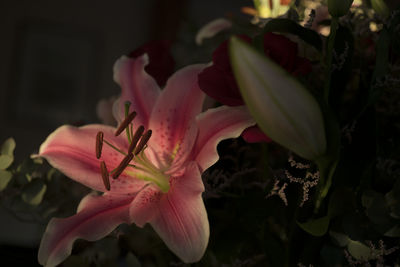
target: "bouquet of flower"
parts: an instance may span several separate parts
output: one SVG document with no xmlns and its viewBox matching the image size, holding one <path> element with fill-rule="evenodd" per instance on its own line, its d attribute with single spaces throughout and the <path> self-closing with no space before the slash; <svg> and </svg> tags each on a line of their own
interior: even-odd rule
<svg viewBox="0 0 400 267">
<path fill-rule="evenodd" d="M 149 42 L 116 61 L 112 77 L 121 89 L 121 95 L 100 102 L 97 109 L 101 123 L 79 126 L 63 125 L 50 134 L 36 153 L 22 163 L 14 162 L 15 141 L 11 138 L 4 142 L 0 151 L 0 187 L 2 205 L 22 220 L 32 220 L 46 225 L 38 251 L 38 262 L 45 266 L 180 266 L 190 263 L 199 266 L 392 266 L 400 264 L 399 244 L 400 230 L 400 129 L 399 125 L 400 105 L 400 12 L 399 5 L 381 0 L 361 1 L 312 1 L 254 0 L 254 6 L 241 8 L 246 17 L 227 17 L 212 21 L 200 29 L 192 39 L 196 52 L 184 59 L 170 53 L 178 45 L 167 41 Z M 177 70 L 173 67 L 177 62 L 184 66 Z M 189 52 L 181 49 L 181 56 Z"/>
</svg>

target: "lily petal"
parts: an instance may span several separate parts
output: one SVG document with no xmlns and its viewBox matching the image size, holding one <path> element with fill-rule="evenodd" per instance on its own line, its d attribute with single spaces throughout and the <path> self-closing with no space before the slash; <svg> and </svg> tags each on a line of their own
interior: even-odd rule
<svg viewBox="0 0 400 267">
<path fill-rule="evenodd" d="M 120 223 L 131 223 L 129 215 L 129 207 L 134 197 L 118 195 L 110 195 L 96 196 L 89 193 L 81 202 L 77 214 L 71 217 L 63 219 L 55 218 L 50 221 L 42 238 L 39 250 L 38 257 L 39 263 L 47 267 L 56 266 L 68 257 L 71 253 L 74 241 L 79 238 L 82 238 L 89 241 L 95 241 L 107 235 L 117 227 Z"/>
<path fill-rule="evenodd" d="M 185 161 L 193 146 L 196 138 L 197 128 L 195 118 L 201 111 L 205 95 L 200 89 L 198 85 L 198 75 L 206 65 L 199 64 L 186 67 L 175 73 L 167 82 L 166 88 L 161 93 L 151 115 L 149 128 L 153 130 L 153 134 L 149 142 L 149 146 L 153 148 L 158 155 L 161 161 L 161 165 L 168 166 L 176 166 Z"/>
<path fill-rule="evenodd" d="M 128 148 L 127 140 L 121 136 L 117 137 L 114 136 L 115 128 L 109 126 L 93 124 L 77 128 L 72 126 L 62 126 L 52 133 L 40 147 L 39 156 L 46 158 L 53 167 L 58 169 L 70 178 L 95 190 L 104 192 L 105 188 L 100 173 L 100 160 L 97 159 L 95 153 L 95 141 L 97 132 L 101 130 L 104 134 L 104 138 L 117 147 L 124 148 Z M 134 193 L 141 189 L 147 182 L 137 179 L 133 179 L 123 174 L 117 179 L 110 179 L 112 193 Z M 102 154 L 101 160 L 106 161 L 108 169 L 111 170 L 116 167 L 120 163 L 124 156 L 108 146 L 104 144 Z"/>
<path fill-rule="evenodd" d="M 114 80 L 121 86 L 122 90 L 121 98 L 119 100 L 119 107 L 117 111 L 114 115 L 116 119 L 120 122 L 125 118 L 125 112 L 124 103 L 128 100 L 131 104 L 131 110 L 136 111 L 138 115 L 135 119 L 136 125 L 143 125 L 147 128 L 152 109 L 160 93 L 160 90 L 155 80 L 149 75 L 147 73 L 144 68 L 149 64 L 149 60 L 147 54 L 136 58 L 130 58 L 123 56 L 118 60 L 116 62 L 114 66 Z"/>
<path fill-rule="evenodd" d="M 210 22 L 201 28 L 198 32 L 195 38 L 196 43 L 197 45 L 201 45 L 202 44 L 204 39 L 210 38 L 214 36 L 220 32 L 224 30 L 232 27 L 232 22 L 226 19 L 222 18 L 218 18 Z"/>
<path fill-rule="evenodd" d="M 197 122 L 199 129 L 199 133 L 194 150 L 193 157 L 198 164 L 202 172 L 204 171 L 216 162 L 219 158 L 217 150 L 217 145 L 221 140 L 238 137 L 242 132 L 245 129 L 255 124 L 255 122 L 245 106 L 227 107 L 229 106 L 222 106 L 217 108 L 211 109 L 203 113 L 197 117 Z"/>
<path fill-rule="evenodd" d="M 171 178 L 171 190 L 166 194 L 161 195 L 147 194 L 147 196 L 153 196 L 155 201 L 143 201 L 143 199 L 148 200 L 148 198 L 136 198 L 132 204 L 131 213 L 132 219 L 140 225 L 145 222 L 138 217 L 142 216 L 139 211 L 153 209 L 153 214 L 146 213 L 147 218 L 155 231 L 158 233 L 170 250 L 176 254 L 181 260 L 187 263 L 199 261 L 203 255 L 207 246 L 209 237 L 209 224 L 207 215 L 201 195 L 204 190 L 200 172 L 195 162 L 190 162 L 183 176 Z"/>
</svg>

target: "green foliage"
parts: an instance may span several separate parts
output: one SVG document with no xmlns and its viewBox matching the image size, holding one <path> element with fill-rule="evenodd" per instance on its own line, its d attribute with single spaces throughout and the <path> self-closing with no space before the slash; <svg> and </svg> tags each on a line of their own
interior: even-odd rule
<svg viewBox="0 0 400 267">
<path fill-rule="evenodd" d="M 15 140 L 13 138 L 9 138 L 3 143 L 0 150 L 0 154 L 5 155 L 7 155 L 12 156 L 14 152 L 16 145 Z"/>
<path fill-rule="evenodd" d="M 28 184 L 23 188 L 22 199 L 27 203 L 31 205 L 36 206 L 40 204 L 46 191 L 47 187 L 44 183 L 43 181 L 36 179 Z"/>
<path fill-rule="evenodd" d="M 314 236 L 321 237 L 319 236 L 324 236 L 327 232 L 329 227 L 330 217 L 328 216 L 324 216 L 324 217 L 313 219 L 304 223 L 302 223 L 298 222 L 298 225 L 305 231 Z"/>
<path fill-rule="evenodd" d="M 353 0 L 329 0 L 327 1 L 328 5 L 328 9 L 331 16 L 332 15 L 334 17 L 340 17 L 345 15 L 348 13 L 351 6 L 353 2 Z"/>
<path fill-rule="evenodd" d="M 371 0 L 371 3 L 372 7 L 379 15 L 383 17 L 387 17 L 389 15 L 390 11 L 384 0 Z"/>
<path fill-rule="evenodd" d="M 5 189 L 12 178 L 12 173 L 9 171 L 4 170 L 0 170 L 0 191 L 3 191 Z"/>
<path fill-rule="evenodd" d="M 304 41 L 312 46 L 318 51 L 322 52 L 322 41 L 319 35 L 315 31 L 305 28 L 301 26 L 297 23 L 289 19 L 278 18 L 276 19 L 272 19 L 264 26 L 263 31 L 263 35 L 268 32 L 272 32 L 289 33 L 297 36 Z"/>
</svg>

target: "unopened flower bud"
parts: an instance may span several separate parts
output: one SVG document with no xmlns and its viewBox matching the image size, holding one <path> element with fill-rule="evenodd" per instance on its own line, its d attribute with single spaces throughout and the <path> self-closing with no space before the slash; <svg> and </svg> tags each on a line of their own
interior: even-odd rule
<svg viewBox="0 0 400 267">
<path fill-rule="evenodd" d="M 250 112 L 262 130 L 273 140 L 294 152 L 305 159 L 314 160 L 325 154 L 326 150 L 326 141 L 324 123 L 322 113 L 319 105 L 313 96 L 294 78 L 282 68 L 247 44 L 237 38 L 232 37 L 230 41 L 230 58 L 235 76 L 244 100 Z"/>
</svg>

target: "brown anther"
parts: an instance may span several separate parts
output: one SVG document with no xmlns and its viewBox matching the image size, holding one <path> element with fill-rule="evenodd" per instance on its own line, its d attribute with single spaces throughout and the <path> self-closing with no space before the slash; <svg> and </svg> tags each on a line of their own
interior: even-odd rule
<svg viewBox="0 0 400 267">
<path fill-rule="evenodd" d="M 122 131 L 128 127 L 128 126 L 132 121 L 135 117 L 136 116 L 136 112 L 134 111 L 128 115 L 120 125 L 115 133 L 115 136 L 117 136 L 122 133 Z"/>
<path fill-rule="evenodd" d="M 152 130 L 148 130 L 142 137 L 140 140 L 139 144 L 138 145 L 135 150 L 135 153 L 134 154 L 136 155 L 141 152 L 144 147 L 147 143 L 151 136 L 152 132 Z"/>
<path fill-rule="evenodd" d="M 144 131 L 144 127 L 142 124 L 136 131 L 132 139 L 131 143 L 128 149 L 128 154 L 132 153 L 134 150 L 136 146 Z"/>
<path fill-rule="evenodd" d="M 103 183 L 105 187 L 108 191 L 110 190 L 110 186 L 109 175 L 106 165 L 104 161 L 101 161 L 100 165 L 101 173 L 103 181 Z"/>
<path fill-rule="evenodd" d="M 124 157 L 124 158 L 115 170 L 113 174 L 112 175 L 113 179 L 117 179 L 120 175 L 125 169 L 133 158 L 135 156 L 131 153 Z"/>
<path fill-rule="evenodd" d="M 101 156 L 103 144 L 104 133 L 100 131 L 97 133 L 96 140 L 96 157 L 98 160 Z"/>
</svg>

